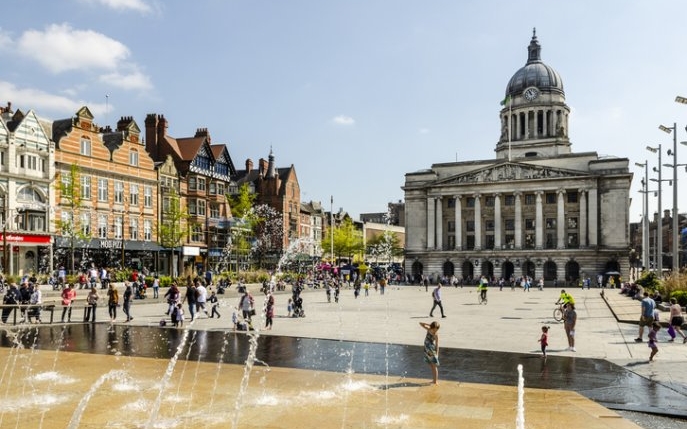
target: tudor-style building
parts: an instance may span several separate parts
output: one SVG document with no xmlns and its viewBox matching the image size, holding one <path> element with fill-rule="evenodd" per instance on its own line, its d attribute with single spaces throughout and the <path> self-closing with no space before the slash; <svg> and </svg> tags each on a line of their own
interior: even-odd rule
<svg viewBox="0 0 687 429">
<path fill-rule="evenodd" d="M 155 260 L 159 247 L 154 226 L 157 216 L 157 176 L 152 159 L 145 150 L 140 129 L 132 117 L 121 117 L 114 132 L 110 127 L 100 127 L 95 123 L 93 114 L 84 105 L 73 117 L 54 121 L 52 125 L 52 138 L 56 147 L 55 162 L 56 174 L 54 188 L 56 195 L 56 211 L 53 217 L 57 235 L 55 245 L 57 263 L 68 269 L 82 270 L 93 266 L 100 267 L 157 270 Z"/>
<path fill-rule="evenodd" d="M 55 174 L 54 163 L 55 149 L 50 137 L 49 124 L 39 119 L 32 109 L 25 114 L 18 110 L 14 113 L 9 102 L 6 107 L 0 108 L 0 227 L 2 231 L 0 255 L 1 271 L 6 274 L 19 275 L 34 273 L 52 273 L 52 237 L 53 227 L 49 220 L 55 203 L 55 194 L 50 186 Z"/>
<path fill-rule="evenodd" d="M 173 160 L 178 177 L 178 183 L 165 181 L 165 186 L 161 190 L 163 205 L 161 221 L 165 219 L 165 198 L 169 198 L 169 192 L 178 192 L 181 205 L 188 212 L 188 218 L 184 220 L 186 233 L 179 249 L 183 271 L 178 272 L 183 275 L 196 274 L 208 269 L 212 269 L 220 262 L 229 232 L 229 220 L 232 216 L 229 202 L 226 197 L 226 192 L 235 169 L 225 145 L 211 145 L 211 137 L 207 129 L 199 127 L 193 137 L 175 138 L 167 134 L 168 123 L 163 115 L 148 114 L 145 121 L 147 151 L 157 162 L 164 163 L 168 156 Z M 173 249 L 164 250 L 171 255 Z"/>
<path fill-rule="evenodd" d="M 407 174 L 404 187 L 406 216 L 406 272 L 417 278 L 422 274 L 435 277 L 455 275 L 467 279 L 475 279 L 482 275 L 506 279 L 528 276 L 539 279 L 576 282 L 583 278 L 618 270 L 625 277 L 629 274 L 628 259 L 629 190 L 632 178 L 626 158 L 600 157 L 596 152 L 572 153 L 569 137 L 568 119 L 570 110 L 566 104 L 562 80 L 556 71 L 541 61 L 541 48 L 534 32 L 528 48 L 527 63 L 512 76 L 506 87 L 504 105 L 500 112 L 501 136 L 495 148 L 496 159 L 433 164 L 430 169 Z"/>
</svg>

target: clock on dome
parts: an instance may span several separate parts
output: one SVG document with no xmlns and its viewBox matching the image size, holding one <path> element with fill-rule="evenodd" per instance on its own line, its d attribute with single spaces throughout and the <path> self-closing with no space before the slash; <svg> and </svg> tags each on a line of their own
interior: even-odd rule
<svg viewBox="0 0 687 429">
<path fill-rule="evenodd" d="M 539 95 L 539 90 L 535 87 L 532 87 L 534 86 L 526 88 L 523 92 L 523 97 L 528 101 L 534 101 Z"/>
</svg>

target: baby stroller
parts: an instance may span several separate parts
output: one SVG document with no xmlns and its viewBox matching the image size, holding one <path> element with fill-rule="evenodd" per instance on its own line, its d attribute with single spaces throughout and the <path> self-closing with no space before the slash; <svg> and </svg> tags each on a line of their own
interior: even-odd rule
<svg viewBox="0 0 687 429">
<path fill-rule="evenodd" d="M 305 313 L 303 307 L 303 299 L 299 296 L 297 296 L 294 300 L 293 316 L 291 317 L 305 317 Z"/>
</svg>

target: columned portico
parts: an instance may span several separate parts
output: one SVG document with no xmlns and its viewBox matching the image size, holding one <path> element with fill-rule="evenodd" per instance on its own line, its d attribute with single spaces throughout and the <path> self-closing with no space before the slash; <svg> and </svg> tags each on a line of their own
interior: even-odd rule
<svg viewBox="0 0 687 429">
<path fill-rule="evenodd" d="M 522 192 L 515 192 L 515 213 L 514 217 L 515 227 L 515 249 L 522 249 L 522 235 L 523 237 L 522 228 L 522 205 L 521 200 Z"/>
<path fill-rule="evenodd" d="M 543 192 L 538 191 L 535 192 L 536 200 L 536 205 L 535 214 L 536 212 L 535 221 L 535 245 L 536 249 L 543 249 L 543 225 L 544 227 L 543 217 L 542 196 Z"/>
<path fill-rule="evenodd" d="M 435 249 L 435 198 L 430 196 L 427 200 L 427 228 L 426 232 L 427 240 L 427 249 Z"/>
<path fill-rule="evenodd" d="M 474 194 L 474 216 L 475 238 L 474 243 L 475 241 L 475 247 L 474 245 L 475 250 L 480 250 L 482 247 L 481 239 L 482 235 L 481 209 L 481 204 L 480 202 L 481 194 Z"/>
<path fill-rule="evenodd" d="M 580 224 L 579 222 L 580 230 L 580 247 L 583 248 L 587 247 L 587 194 L 586 196 L 587 191 L 584 189 L 579 189 L 580 213 Z"/>
<path fill-rule="evenodd" d="M 436 200 L 436 250 L 443 250 L 443 201 L 442 197 L 437 197 Z"/>
<path fill-rule="evenodd" d="M 459 195 L 455 195 L 455 214 L 454 218 L 455 222 L 455 250 L 462 250 L 462 197 Z"/>
<path fill-rule="evenodd" d="M 564 249 L 566 245 L 565 226 L 566 228 L 565 219 L 565 189 L 559 189 L 557 193 L 557 249 Z"/>
</svg>

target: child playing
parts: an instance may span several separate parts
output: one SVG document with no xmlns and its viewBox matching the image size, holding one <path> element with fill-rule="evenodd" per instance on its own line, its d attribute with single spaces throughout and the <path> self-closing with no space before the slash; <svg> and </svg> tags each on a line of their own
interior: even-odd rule
<svg viewBox="0 0 687 429">
<path fill-rule="evenodd" d="M 234 307 L 232 309 L 232 318 L 233 328 L 235 331 L 238 327 L 238 323 L 239 321 L 238 318 L 237 309 L 238 308 Z"/>
<path fill-rule="evenodd" d="M 438 366 L 440 365 L 439 360 L 439 342 L 438 331 L 440 327 L 439 323 L 434 320 L 431 324 L 420 322 L 421 327 L 426 330 L 426 334 L 424 342 L 424 361 L 429 364 L 432 372 L 433 379 L 432 383 L 437 386 L 438 382 Z"/>
<path fill-rule="evenodd" d="M 546 358 L 546 348 L 548 345 L 548 333 L 549 327 L 547 326 L 542 326 L 541 330 L 542 332 L 540 339 L 538 341 L 540 342 L 542 354 L 542 358 Z"/>
<path fill-rule="evenodd" d="M 184 313 L 183 308 L 181 303 L 180 303 L 176 305 L 176 310 L 177 311 L 173 312 L 174 316 L 174 321 L 173 323 L 175 327 L 183 327 L 184 316 L 183 318 Z"/>
<path fill-rule="evenodd" d="M 648 336 L 649 340 L 648 345 L 651 349 L 651 353 L 649 359 L 650 362 L 653 361 L 654 356 L 658 353 L 657 340 L 657 334 L 661 327 L 657 321 L 652 324 L 652 328 L 649 332 Z"/>
<path fill-rule="evenodd" d="M 212 291 L 211 295 L 208 299 L 208 300 L 212 305 L 212 311 L 210 317 L 211 318 L 213 318 L 215 314 L 216 316 L 217 314 L 217 318 L 220 318 L 221 316 L 218 310 L 219 306 L 219 301 L 216 295 L 216 291 Z"/>
<path fill-rule="evenodd" d="M 292 316 L 293 306 L 293 302 L 291 298 L 288 299 L 287 309 L 288 315 L 287 317 L 291 317 Z"/>
</svg>

